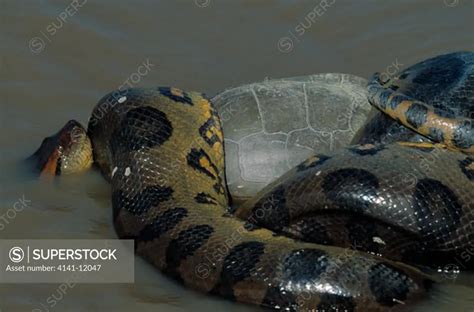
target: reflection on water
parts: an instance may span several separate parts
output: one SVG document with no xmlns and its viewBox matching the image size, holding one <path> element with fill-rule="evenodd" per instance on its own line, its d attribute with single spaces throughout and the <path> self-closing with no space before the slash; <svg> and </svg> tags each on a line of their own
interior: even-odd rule
<svg viewBox="0 0 474 312">
<path fill-rule="evenodd" d="M 346 72 L 365 77 L 376 71 L 389 72 L 394 64 L 402 68 L 421 60 L 448 51 L 473 49 L 472 36 L 468 30 L 473 28 L 474 2 L 458 0 L 365 2 L 333 1 L 219 1 L 215 0 L 163 1 L 84 1 L 48 1 L 23 2 L 9 0 L 1 2 L 2 47 L 0 68 L 1 124 L 0 140 L 2 148 L 0 156 L 1 214 L 9 213 L 0 232 L 1 238 L 114 238 L 115 234 L 111 226 L 110 189 L 96 171 L 73 177 L 65 177 L 54 183 L 40 183 L 26 174 L 19 161 L 34 151 L 43 138 L 73 118 L 85 122 L 98 99 L 111 90 L 126 86 L 174 85 L 186 89 L 200 90 L 212 95 L 229 87 L 270 78 L 294 76 L 324 72 Z M 142 260 L 136 259 L 136 284 L 90 285 L 76 285 L 64 293 L 58 290 L 58 285 L 0 285 L 0 310 L 5 311 L 116 311 L 122 310 L 163 311 L 209 310 L 250 311 L 248 307 L 205 296 L 189 291 L 165 278 Z M 466 282 L 448 280 L 419 311 L 471 311 L 474 304 L 473 278 L 465 276 Z M 15 202 L 24 197 L 28 204 L 22 209 L 14 209 Z M 46 300 L 53 295 L 58 299 L 54 306 Z"/>
</svg>

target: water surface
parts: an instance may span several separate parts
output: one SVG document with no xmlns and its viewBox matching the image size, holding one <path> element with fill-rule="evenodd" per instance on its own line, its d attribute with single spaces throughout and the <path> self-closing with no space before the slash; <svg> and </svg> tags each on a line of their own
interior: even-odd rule
<svg viewBox="0 0 474 312">
<path fill-rule="evenodd" d="M 116 238 L 111 225 L 110 189 L 97 172 L 90 172 L 74 177 L 65 177 L 53 184 L 41 183 L 30 178 L 19 166 L 19 161 L 35 150 L 44 136 L 49 135 L 71 118 L 86 122 L 93 107 L 103 95 L 116 88 L 129 85 L 144 87 L 171 85 L 205 92 L 211 95 L 230 87 L 266 79 L 329 72 L 345 72 L 368 78 L 375 71 L 390 73 L 432 56 L 458 50 L 473 50 L 474 4 L 473 0 L 391 1 L 269 1 L 191 0 L 171 1 L 78 0 L 82 7 L 72 8 L 70 1 L 29 1 L 1 0 L 0 5 L 1 47 L 0 80 L 1 151 L 0 160 L 0 214 L 5 214 L 22 195 L 32 204 L 12 218 L 0 233 L 0 238 Z M 78 285 L 68 291 L 50 311 L 206 311 L 210 310 L 249 311 L 249 307 L 197 294 L 171 282 L 143 261 L 136 259 L 136 284 Z M 58 285 L 0 285 L 0 311 L 30 311 L 37 308 L 47 311 L 42 305 L 52 293 L 59 297 Z M 474 290 L 461 284 L 474 284 L 467 276 L 465 281 L 449 280 L 417 311 L 474 311 Z"/>
</svg>

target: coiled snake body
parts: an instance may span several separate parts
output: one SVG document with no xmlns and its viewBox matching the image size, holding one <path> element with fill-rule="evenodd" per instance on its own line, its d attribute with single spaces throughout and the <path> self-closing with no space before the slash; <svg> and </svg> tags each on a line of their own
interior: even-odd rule
<svg viewBox="0 0 474 312">
<path fill-rule="evenodd" d="M 88 129 L 95 161 L 112 186 L 113 221 L 119 237 L 136 239 L 136 252 L 162 271 L 191 288 L 239 301 L 281 310 L 346 311 L 381 311 L 409 308 L 433 285 L 433 278 L 402 262 L 436 268 L 448 263 L 473 241 L 474 199 L 474 181 L 472 115 L 474 108 L 472 100 L 472 53 L 440 56 L 429 68 L 442 68 L 458 59 L 468 59 L 457 76 L 470 75 L 459 94 L 468 98 L 455 100 L 466 104 L 461 112 L 443 116 L 439 109 L 417 101 L 391 87 L 407 78 L 402 74 L 392 80 L 390 87 L 375 76 L 369 85 L 369 96 L 373 104 L 424 136 L 463 152 L 425 143 L 414 146 L 389 142 L 355 145 L 329 155 L 314 155 L 270 185 L 236 211 L 231 208 L 225 182 L 223 138 L 219 119 L 210 102 L 199 93 L 182 91 L 174 88 L 132 89 L 112 93 L 101 99 L 93 112 Z"/>
</svg>

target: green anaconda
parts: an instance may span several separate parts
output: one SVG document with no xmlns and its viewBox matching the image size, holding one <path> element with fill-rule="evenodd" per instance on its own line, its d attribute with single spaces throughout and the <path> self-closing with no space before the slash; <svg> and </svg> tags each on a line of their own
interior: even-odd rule
<svg viewBox="0 0 474 312">
<path fill-rule="evenodd" d="M 474 168 L 472 134 L 473 53 L 458 53 L 438 57 L 428 68 L 442 72 L 460 59 L 464 62 L 454 76 L 465 83 L 449 85 L 449 90 L 459 88 L 457 103 L 462 102 L 462 109 L 445 115 L 441 108 L 392 86 L 408 77 L 404 71 L 389 83 L 380 81 L 376 75 L 369 84 L 369 96 L 371 103 L 405 125 L 434 141 L 445 145 L 426 143 L 414 146 L 397 142 L 379 143 L 375 137 L 372 142 L 351 146 L 327 155 L 314 155 L 283 176 L 237 210 L 232 207 L 225 181 L 223 138 L 219 118 L 211 103 L 202 94 L 166 87 L 117 91 L 103 97 L 94 109 L 86 132 L 78 122 L 71 121 L 56 135 L 45 140 L 34 156 L 42 173 L 69 173 L 90 166 L 92 159 L 112 186 L 113 222 L 118 236 L 135 240 L 136 252 L 162 271 L 188 287 L 242 302 L 269 308 L 293 311 L 381 311 L 409 309 L 425 295 L 434 282 L 430 276 L 407 264 L 436 267 L 451 262 L 454 256 L 474 242 Z M 449 83 L 441 78 L 433 80 L 441 87 Z M 421 85 L 434 82 L 427 77 Z M 443 119 L 437 125 L 434 117 Z"/>
</svg>

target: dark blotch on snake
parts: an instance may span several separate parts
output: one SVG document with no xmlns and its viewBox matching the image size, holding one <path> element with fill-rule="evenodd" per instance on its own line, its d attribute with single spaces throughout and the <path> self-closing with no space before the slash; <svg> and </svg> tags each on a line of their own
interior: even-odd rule
<svg viewBox="0 0 474 312">
<path fill-rule="evenodd" d="M 280 231 L 284 227 L 288 226 L 290 220 L 289 211 L 286 205 L 286 200 L 285 189 L 283 185 L 279 185 L 271 193 L 263 197 L 256 203 L 248 220 L 251 223 L 265 227 L 276 231 Z"/>
<path fill-rule="evenodd" d="M 391 90 L 396 91 L 399 89 L 399 86 L 393 85 L 389 87 Z"/>
<path fill-rule="evenodd" d="M 213 188 L 216 193 L 221 194 L 225 194 L 225 187 L 223 183 L 221 178 L 219 176 L 218 181 L 218 182 L 213 185 Z"/>
<path fill-rule="evenodd" d="M 122 190 L 117 190 L 113 192 L 112 197 L 113 212 L 114 216 L 114 221 L 120 210 L 125 209 L 130 213 L 134 215 L 141 215 L 147 212 L 152 207 L 157 207 L 161 203 L 171 199 L 174 190 L 170 187 L 154 186 L 148 186 L 135 195 L 133 196 L 127 196 L 126 192 Z"/>
<path fill-rule="evenodd" d="M 415 102 L 416 103 L 412 103 L 405 113 L 406 119 L 408 123 L 409 124 L 416 129 L 426 123 L 428 110 L 426 106 Z"/>
<path fill-rule="evenodd" d="M 252 241 L 248 242 L 245 242 L 235 246 L 229 252 L 225 258 L 222 265 L 222 270 L 219 281 L 212 291 L 214 293 L 218 293 L 228 298 L 234 298 L 233 290 L 233 286 L 237 283 L 251 277 L 251 273 L 254 272 L 259 262 L 260 258 L 264 253 L 265 245 L 261 242 Z"/>
<path fill-rule="evenodd" d="M 434 238 L 447 236 L 460 222 L 463 212 L 462 206 L 459 202 L 457 197 L 451 189 L 437 180 L 425 178 L 419 180 L 415 187 L 413 202 L 412 204 L 417 216 L 416 220 L 422 234 Z M 429 224 L 434 219 L 439 221 L 439 225 L 435 227 Z"/>
<path fill-rule="evenodd" d="M 277 307 L 281 310 L 297 311 L 299 301 L 304 301 L 310 295 L 305 288 L 307 284 L 313 284 L 317 282 L 327 269 L 330 263 L 325 252 L 317 249 L 301 249 L 294 250 L 287 255 L 283 261 L 280 274 L 282 282 L 278 287 L 270 287 L 267 291 L 266 295 L 263 301 L 263 306 Z M 292 291 L 284 291 L 286 283 L 292 285 L 292 288 L 298 287 L 301 289 L 296 289 Z M 293 293 L 301 293 L 301 297 L 296 297 Z"/>
<path fill-rule="evenodd" d="M 289 292 L 282 292 L 279 287 L 272 286 L 268 288 L 266 292 L 265 297 L 262 302 L 262 306 L 266 307 L 270 307 L 273 309 L 277 309 L 280 311 L 289 311 L 294 312 L 298 311 L 298 300 L 304 300 L 304 297 L 299 298 Z M 305 294 L 308 296 L 310 294 Z"/>
<path fill-rule="evenodd" d="M 217 179 L 217 176 L 214 174 L 218 172 L 218 171 L 217 167 L 212 162 L 210 158 L 207 154 L 203 149 L 200 149 L 192 148 L 190 152 L 188 153 L 187 158 L 187 163 L 193 168 L 205 174 L 211 178 L 213 179 Z M 209 171 L 207 168 L 203 167 L 200 163 L 201 158 L 205 158 L 208 162 L 211 168 L 212 167 L 213 168 L 214 172 Z"/>
<path fill-rule="evenodd" d="M 216 118 L 215 116 L 211 116 L 199 129 L 199 132 L 202 138 L 212 147 L 215 143 L 220 142 L 221 142 L 221 140 L 217 134 L 212 131 L 213 127 L 215 129 L 217 125 Z M 210 135 L 212 136 L 208 136 L 208 133 L 212 134 Z"/>
<path fill-rule="evenodd" d="M 208 225 L 196 225 L 180 232 L 175 239 L 170 242 L 166 250 L 166 260 L 167 266 L 165 272 L 175 277 L 179 280 L 181 279 L 178 269 L 180 266 L 182 261 L 188 257 L 193 255 L 195 251 L 205 244 L 214 231 L 212 227 Z"/>
<path fill-rule="evenodd" d="M 377 197 L 377 191 L 379 184 L 377 177 L 368 171 L 356 168 L 344 168 L 331 172 L 324 177 L 322 184 L 322 188 L 327 197 L 342 209 L 347 209 L 350 211 L 360 212 L 371 206 L 373 200 Z"/>
<path fill-rule="evenodd" d="M 200 148 L 201 149 L 192 148 L 190 152 L 188 153 L 187 157 L 187 161 L 188 165 L 197 170 L 205 174 L 217 182 L 213 186 L 214 191 L 218 194 L 225 194 L 226 190 L 224 180 L 220 174 L 219 176 L 219 170 L 215 164 L 212 161 L 208 154 L 204 150 Z M 201 165 L 201 160 L 205 159 L 209 167 Z M 208 170 L 212 167 L 212 171 Z"/>
<path fill-rule="evenodd" d="M 320 299 L 320 302 L 317 307 L 316 311 L 325 311 L 329 312 L 331 311 L 338 312 L 336 311 L 347 312 L 352 312 L 355 310 L 355 306 L 354 302 L 351 297 L 346 297 L 334 294 L 328 294 L 323 294 Z"/>
<path fill-rule="evenodd" d="M 390 108 L 394 110 L 398 107 L 399 104 L 405 100 L 407 100 L 407 97 L 403 95 L 396 95 L 392 97 L 389 104 L 390 104 Z"/>
<path fill-rule="evenodd" d="M 388 99 L 392 94 L 393 91 L 383 89 L 382 91 L 379 90 L 375 97 L 376 99 L 378 96 L 378 101 L 376 101 L 378 105 L 375 105 L 385 110 L 388 102 Z M 378 87 L 381 88 L 383 87 Z"/>
<path fill-rule="evenodd" d="M 250 232 L 258 229 L 261 229 L 261 227 L 251 223 L 247 221 L 244 224 L 244 229 Z"/>
<path fill-rule="evenodd" d="M 463 122 L 454 130 L 453 135 L 453 142 L 456 147 L 464 149 L 467 149 L 473 146 L 474 146 L 474 122 L 471 120 L 466 120 Z"/>
<path fill-rule="evenodd" d="M 442 129 L 436 128 L 431 128 L 430 127 L 428 136 L 433 140 L 437 142 L 443 142 L 444 140 L 444 133 Z"/>
<path fill-rule="evenodd" d="M 465 159 L 459 162 L 460 167 L 462 171 L 470 181 L 474 181 L 474 159 L 471 157 L 466 157 Z"/>
<path fill-rule="evenodd" d="M 216 199 L 209 194 L 203 192 L 199 192 L 194 198 L 195 199 L 197 203 L 206 204 L 217 205 L 218 203 Z"/>
<path fill-rule="evenodd" d="M 171 123 L 164 112 L 149 106 L 144 106 L 133 109 L 127 112 L 120 125 L 112 136 L 111 141 L 112 153 L 115 154 L 118 152 L 131 150 L 136 151 L 142 148 L 152 148 L 161 145 L 169 139 L 172 134 L 173 129 Z M 120 146 L 125 145 L 123 149 L 117 150 Z"/>
<path fill-rule="evenodd" d="M 181 95 L 173 94 L 170 87 L 159 87 L 158 90 L 162 95 L 167 97 L 176 102 L 187 104 L 191 106 L 195 105 L 194 104 L 191 98 L 183 91 L 179 90 L 183 94 Z"/>
<path fill-rule="evenodd" d="M 163 234 L 171 230 L 184 218 L 188 215 L 187 209 L 179 207 L 180 208 L 173 208 L 166 211 L 152 220 L 144 229 L 140 231 L 139 236 L 140 241 L 151 241 L 158 238 Z"/>
<path fill-rule="evenodd" d="M 283 260 L 282 267 L 282 280 L 286 283 L 290 283 L 296 287 L 296 285 L 301 285 L 301 291 L 305 290 L 305 284 L 313 284 L 317 282 L 322 274 L 326 271 L 330 264 L 327 254 L 323 250 L 313 249 L 300 249 L 298 250 L 294 250 Z"/>
<path fill-rule="evenodd" d="M 439 86 L 439 88 L 443 88 L 448 89 L 452 88 L 453 84 L 457 83 L 461 77 L 463 77 L 466 70 L 465 64 L 463 60 L 459 58 L 459 55 L 452 54 L 449 58 L 445 56 L 442 62 L 438 59 L 434 65 L 435 66 L 426 66 L 424 70 L 420 72 L 416 73 L 413 79 L 414 84 Z M 430 59 L 429 62 L 432 62 L 436 59 Z"/>
<path fill-rule="evenodd" d="M 391 307 L 399 303 L 396 301 L 402 301 L 406 299 L 412 285 L 413 285 L 413 281 L 403 272 L 396 268 L 388 264 L 382 263 L 378 263 L 370 268 L 368 271 L 368 282 L 371 291 L 376 298 L 377 302 L 385 306 Z"/>
<path fill-rule="evenodd" d="M 301 220 L 297 222 L 293 222 L 290 227 L 295 229 L 296 232 L 299 233 L 298 237 L 300 237 L 305 241 L 314 243 L 319 244 L 328 245 L 332 244 L 332 240 L 329 236 L 327 225 L 324 224 L 318 221 L 318 216 L 314 217 L 308 217 L 310 218 L 305 217 Z"/>
<path fill-rule="evenodd" d="M 378 253 L 379 251 L 379 247 L 377 243 L 371 238 L 380 236 L 379 235 L 376 228 L 376 224 L 373 219 L 366 218 L 362 216 L 355 215 L 349 219 L 346 225 L 351 245 L 354 249 Z"/>
</svg>

